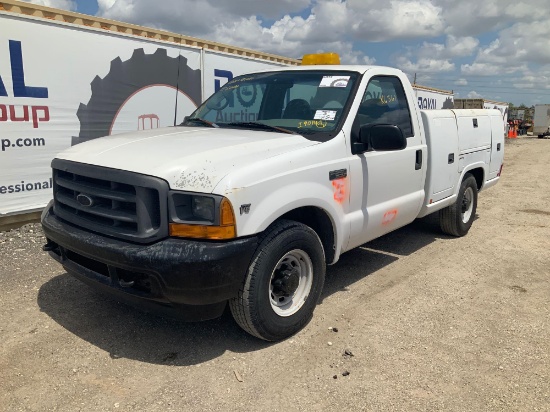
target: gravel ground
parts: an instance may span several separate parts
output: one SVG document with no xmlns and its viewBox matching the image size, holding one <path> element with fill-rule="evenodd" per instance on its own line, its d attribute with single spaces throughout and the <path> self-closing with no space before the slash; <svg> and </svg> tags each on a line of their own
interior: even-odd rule
<svg viewBox="0 0 550 412">
<path fill-rule="evenodd" d="M 214 321 L 189 324 L 145 314 L 104 297 L 66 274 L 62 267 L 40 250 L 44 240 L 39 223 L 0 234 L 0 411 L 187 411 L 270 410 L 301 411 L 333 410 L 406 411 L 550 411 L 550 178 L 550 141 L 535 139 L 516 139 L 506 143 L 504 174 L 499 185 L 480 194 L 476 221 L 467 237 L 457 239 L 443 235 L 431 216 L 343 255 L 339 263 L 329 268 L 322 302 L 317 308 L 312 322 L 296 336 L 275 344 L 260 341 L 239 330 L 228 314 Z"/>
</svg>

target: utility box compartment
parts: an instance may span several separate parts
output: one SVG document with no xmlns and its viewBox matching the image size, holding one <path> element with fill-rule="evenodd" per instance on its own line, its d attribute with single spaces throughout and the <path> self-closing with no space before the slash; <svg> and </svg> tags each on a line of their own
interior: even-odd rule
<svg viewBox="0 0 550 412">
<path fill-rule="evenodd" d="M 455 113 L 451 110 L 432 110 L 428 111 L 420 111 L 424 125 L 427 143 L 430 150 L 428 157 L 428 173 L 425 186 L 426 190 L 426 202 L 431 203 L 436 202 L 452 195 L 454 191 L 454 185 L 457 180 L 458 168 L 458 136 Z M 438 171 L 434 174 L 430 171 Z"/>
</svg>

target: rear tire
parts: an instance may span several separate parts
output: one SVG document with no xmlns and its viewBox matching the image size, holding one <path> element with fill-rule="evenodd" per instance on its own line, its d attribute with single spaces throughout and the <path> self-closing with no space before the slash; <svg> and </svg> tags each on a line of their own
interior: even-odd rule
<svg viewBox="0 0 550 412">
<path fill-rule="evenodd" d="M 266 231 L 253 257 L 245 279 L 237 297 L 230 300 L 229 305 L 234 318 L 241 328 L 252 335 L 268 341 L 282 340 L 301 330 L 311 319 L 323 287 L 326 268 L 323 246 L 316 232 L 306 225 L 293 221 L 281 220 Z"/>
<path fill-rule="evenodd" d="M 450 235 L 461 237 L 467 234 L 474 220 L 477 207 L 477 183 L 474 177 L 470 174 L 466 174 L 460 188 L 457 199 L 455 203 L 441 210 L 439 214 L 440 226 L 443 232 Z"/>
</svg>

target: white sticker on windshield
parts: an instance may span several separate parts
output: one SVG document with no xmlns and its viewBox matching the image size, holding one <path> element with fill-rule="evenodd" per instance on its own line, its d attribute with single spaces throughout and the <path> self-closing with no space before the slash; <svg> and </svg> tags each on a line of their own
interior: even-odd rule
<svg viewBox="0 0 550 412">
<path fill-rule="evenodd" d="M 351 76 L 323 76 L 323 77 L 319 86 L 320 87 L 346 87 L 348 84 L 350 77 Z"/>
<path fill-rule="evenodd" d="M 330 121 L 334 120 L 337 112 L 336 111 L 328 110 L 317 110 L 314 116 L 314 120 L 326 120 Z"/>
</svg>

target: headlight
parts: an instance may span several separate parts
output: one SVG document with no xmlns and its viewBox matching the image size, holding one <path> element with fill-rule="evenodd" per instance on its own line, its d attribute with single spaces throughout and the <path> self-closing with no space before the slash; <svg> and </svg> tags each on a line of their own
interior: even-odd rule
<svg viewBox="0 0 550 412">
<path fill-rule="evenodd" d="M 228 199 L 222 196 L 212 195 L 199 195 L 177 192 L 170 192 L 169 198 L 170 224 L 170 236 L 207 239 L 230 239 L 236 237 L 236 229 L 235 218 L 232 206 Z"/>
<path fill-rule="evenodd" d="M 208 221 L 214 222 L 215 210 L 215 201 L 213 198 L 202 196 L 192 196 L 192 213 L 194 217 Z"/>
</svg>

